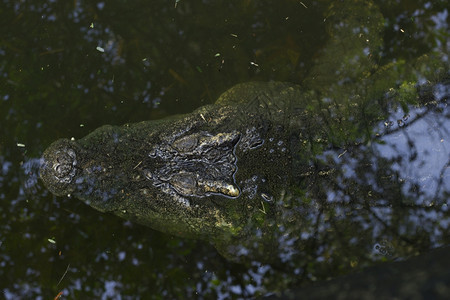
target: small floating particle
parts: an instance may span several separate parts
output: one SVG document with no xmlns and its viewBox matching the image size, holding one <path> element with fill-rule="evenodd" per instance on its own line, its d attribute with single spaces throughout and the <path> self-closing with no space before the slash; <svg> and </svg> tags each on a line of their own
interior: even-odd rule
<svg viewBox="0 0 450 300">
<path fill-rule="evenodd" d="M 230 34 L 231 36 L 237 38 L 239 36 L 236 34 Z"/>
<path fill-rule="evenodd" d="M 48 242 L 49 242 L 53 244 L 56 244 L 56 241 L 54 239 L 50 238 L 49 237 Z"/>
<path fill-rule="evenodd" d="M 220 53 L 216 53 L 215 56 L 215 57 L 219 57 L 221 54 Z"/>
<path fill-rule="evenodd" d="M 338 155 L 338 158 L 340 158 L 348 151 L 346 150 L 344 151 Z"/>
<path fill-rule="evenodd" d="M 257 209 L 264 214 L 266 214 L 265 206 L 264 205 L 262 201 L 259 203 L 261 203 L 262 209 Z"/>
<path fill-rule="evenodd" d="M 103 53 L 105 52 L 104 48 L 103 48 L 99 46 L 98 47 L 97 45 L 96 50 Z"/>
<path fill-rule="evenodd" d="M 89 25 L 90 28 L 94 28 L 94 25 L 91 21 L 90 27 Z"/>
<path fill-rule="evenodd" d="M 256 67 L 260 67 L 259 66 L 258 64 L 254 62 L 250 62 L 250 64 Z"/>
<path fill-rule="evenodd" d="M 25 144 L 21 143 L 17 143 L 17 146 L 20 147 L 25 147 Z"/>
</svg>

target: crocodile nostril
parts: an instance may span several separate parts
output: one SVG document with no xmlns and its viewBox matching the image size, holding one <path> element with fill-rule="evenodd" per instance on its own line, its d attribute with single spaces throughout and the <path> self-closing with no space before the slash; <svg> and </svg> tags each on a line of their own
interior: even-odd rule
<svg viewBox="0 0 450 300">
<path fill-rule="evenodd" d="M 56 162 L 53 163 L 53 167 L 54 175 L 57 180 L 62 183 L 70 183 L 75 175 L 77 162 L 76 155 L 74 149 L 67 149 L 56 151 L 56 159 L 55 157 Z"/>
<path fill-rule="evenodd" d="M 72 166 L 68 164 L 56 164 L 54 167 L 55 173 L 56 171 L 56 176 L 59 178 L 61 178 L 68 175 L 70 172 L 72 168 Z"/>
<path fill-rule="evenodd" d="M 56 195 L 60 196 L 69 194 L 73 192 L 75 188 L 74 184 L 80 171 L 80 153 L 76 150 L 78 146 L 75 142 L 72 142 L 66 139 L 63 139 L 56 141 L 52 144 L 44 151 L 42 159 L 42 164 L 40 168 L 40 176 L 46 186 Z"/>
</svg>

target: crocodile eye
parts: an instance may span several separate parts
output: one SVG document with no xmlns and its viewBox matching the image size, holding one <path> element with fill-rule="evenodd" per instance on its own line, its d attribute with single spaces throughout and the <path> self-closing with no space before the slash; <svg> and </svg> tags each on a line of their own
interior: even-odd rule
<svg viewBox="0 0 450 300">
<path fill-rule="evenodd" d="M 191 195 L 195 194 L 197 187 L 197 181 L 195 175 L 191 173 L 178 173 L 180 174 L 176 174 L 171 178 L 170 182 L 174 189 L 181 194 L 185 196 Z"/>
<path fill-rule="evenodd" d="M 191 151 L 196 147 L 198 143 L 198 139 L 196 136 L 190 135 L 181 138 L 175 141 L 174 142 L 172 145 L 175 149 L 181 152 L 187 152 Z"/>
<path fill-rule="evenodd" d="M 217 149 L 211 149 L 205 153 L 205 157 L 209 158 L 207 159 L 213 161 L 217 161 L 221 159 L 222 158 L 221 155 L 220 151 Z"/>
</svg>

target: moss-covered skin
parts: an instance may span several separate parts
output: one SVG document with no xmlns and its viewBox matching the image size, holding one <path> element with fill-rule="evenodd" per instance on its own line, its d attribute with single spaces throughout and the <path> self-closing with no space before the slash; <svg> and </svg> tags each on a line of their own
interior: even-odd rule
<svg viewBox="0 0 450 300">
<path fill-rule="evenodd" d="M 430 84 L 423 88 L 418 85 L 419 80 L 428 75 L 445 74 L 437 64 L 440 60 L 425 56 L 410 64 L 402 62 L 384 66 L 377 66 L 372 60 L 381 44 L 382 16 L 371 1 L 356 0 L 352 1 L 334 1 L 325 15 L 329 22 L 330 40 L 302 86 L 277 82 L 252 82 L 237 85 L 221 95 L 215 104 L 204 106 L 189 114 L 121 126 L 103 126 L 82 139 L 55 141 L 44 153 L 41 177 L 48 189 L 58 196 L 70 194 L 103 212 L 109 212 L 171 234 L 208 240 L 225 256 L 238 261 L 241 255 L 266 261 L 284 261 L 279 249 L 301 251 L 302 241 L 322 230 L 317 224 L 323 219 L 332 218 L 339 210 L 324 213 L 320 203 L 331 196 L 324 192 L 310 193 L 324 183 L 317 178 L 329 176 L 335 168 L 324 163 L 324 151 L 340 147 L 342 154 L 356 145 L 384 142 L 379 126 L 388 116 L 389 107 L 428 103 L 433 100 L 441 101 L 446 97 L 429 91 Z M 348 197 L 356 197 L 362 190 L 355 190 L 342 198 L 345 206 Z M 363 207 L 380 206 L 379 202 L 373 199 Z M 336 189 L 345 177 L 328 184 Z"/>
</svg>

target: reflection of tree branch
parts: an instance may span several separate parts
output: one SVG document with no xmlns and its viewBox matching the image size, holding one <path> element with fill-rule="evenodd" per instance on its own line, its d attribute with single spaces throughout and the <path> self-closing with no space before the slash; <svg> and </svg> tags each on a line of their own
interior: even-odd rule
<svg viewBox="0 0 450 300">
<path fill-rule="evenodd" d="M 439 109 L 438 105 L 441 104 L 445 105 L 450 95 L 443 95 L 440 99 L 436 99 L 435 94 L 434 96 L 432 91 L 434 87 L 440 84 L 445 84 L 443 85 L 449 84 L 444 81 L 444 83 L 429 84 L 425 86 L 418 86 L 418 93 L 420 99 L 421 99 L 420 103 L 423 103 L 419 106 L 426 109 L 423 113 L 417 114 L 415 118 L 402 126 L 398 125 L 395 129 L 388 129 L 383 133 L 378 136 L 384 136 L 398 131 L 408 127 L 415 123 L 415 122 L 419 120 L 431 111 L 435 109 Z M 396 103 L 396 101 L 393 102 Z"/>
<path fill-rule="evenodd" d="M 430 128 L 434 128 L 438 133 L 441 137 L 446 135 L 449 136 L 450 136 L 450 132 L 446 126 L 442 126 L 442 122 L 437 123 L 435 124 L 440 126 L 433 126 L 433 121 L 435 122 L 438 120 L 434 119 L 432 121 L 428 119 L 423 120 L 428 124 Z M 450 118 L 450 115 L 446 116 L 444 114 L 444 117 Z"/>
<path fill-rule="evenodd" d="M 307 255 L 311 257 L 305 257 L 304 262 L 301 267 L 304 271 L 301 276 L 300 281 L 300 282 L 309 281 L 310 281 L 308 274 L 314 273 L 314 269 L 312 272 L 308 271 L 310 263 L 312 259 L 312 256 L 314 253 L 315 257 L 313 258 L 317 258 L 317 248 L 322 245 L 317 242 L 321 239 L 316 238 L 320 235 L 319 234 L 320 220 L 323 214 L 324 207 L 323 209 L 322 205 L 315 219 L 314 226 L 313 237 L 315 238 L 309 238 L 308 241 L 310 244 L 307 245 L 308 249 L 316 249 L 315 253 L 314 251 L 309 251 L 308 250 Z"/>
<path fill-rule="evenodd" d="M 384 204 L 378 203 L 371 204 L 368 200 L 364 198 L 363 201 L 353 193 L 349 193 L 345 187 L 348 185 L 342 185 L 337 182 L 337 176 L 333 183 L 333 190 L 338 191 L 346 195 L 350 198 L 350 203 L 362 205 L 365 210 L 371 218 L 368 218 L 375 220 L 383 226 L 384 230 L 394 237 L 407 243 L 413 246 L 414 242 L 411 238 L 403 234 L 399 234 L 395 229 L 399 227 L 393 225 L 389 225 L 386 221 L 387 220 L 382 218 L 371 208 L 384 208 L 397 209 L 395 208 L 406 210 L 404 209 L 409 209 L 425 211 L 435 211 L 435 208 L 421 205 L 411 204 L 406 204 L 405 201 L 400 201 L 395 204 L 388 201 Z M 378 199 L 383 199 L 383 193 L 374 191 L 377 194 L 371 195 Z M 367 186 L 354 182 L 354 184 L 361 187 L 361 191 L 367 191 Z M 396 193 L 400 196 L 402 194 L 400 188 Z M 390 217 L 394 217 L 394 212 L 391 212 Z M 332 227 L 337 228 L 337 225 Z"/>
<path fill-rule="evenodd" d="M 418 121 L 422 118 L 426 116 L 431 110 L 431 108 L 427 106 L 427 110 L 423 112 L 418 114 L 412 119 L 407 123 L 406 122 L 403 126 L 399 126 L 399 124 L 396 128 L 392 129 L 388 128 L 385 130 L 385 132 L 378 134 L 377 137 L 383 137 L 399 131 L 409 127 Z"/>
<path fill-rule="evenodd" d="M 441 188 L 444 183 L 444 176 L 445 172 L 449 167 L 450 169 L 450 158 L 445 165 L 444 165 L 439 174 L 439 178 L 437 184 L 436 193 L 435 191 L 434 199 L 438 199 L 438 197 L 441 191 Z"/>
<path fill-rule="evenodd" d="M 395 226 L 390 226 L 382 219 L 372 210 L 371 211 L 372 206 L 365 201 L 364 202 L 364 208 L 380 223 L 384 226 L 386 230 L 392 234 L 394 236 L 412 245 L 414 242 L 405 236 L 403 235 L 397 234 L 399 233 L 392 228 Z"/>
</svg>

